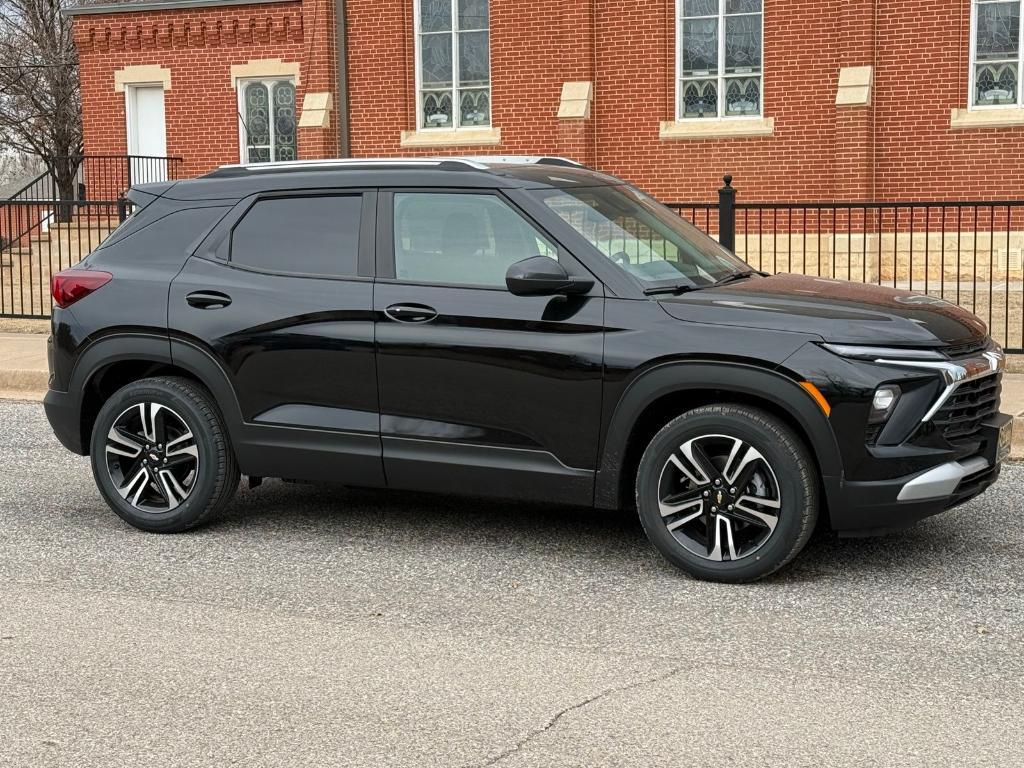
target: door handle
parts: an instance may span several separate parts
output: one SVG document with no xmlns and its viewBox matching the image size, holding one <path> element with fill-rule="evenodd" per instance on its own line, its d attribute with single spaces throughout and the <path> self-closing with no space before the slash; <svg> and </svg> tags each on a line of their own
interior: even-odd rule
<svg viewBox="0 0 1024 768">
<path fill-rule="evenodd" d="M 192 307 L 203 309 L 217 309 L 225 307 L 231 304 L 231 297 L 221 292 L 213 291 L 198 291 L 187 294 L 186 301 Z"/>
<path fill-rule="evenodd" d="M 385 308 L 385 314 L 391 319 L 399 322 L 412 323 L 423 323 L 428 322 L 436 318 L 438 314 L 436 310 L 429 306 L 418 304 L 395 304 Z"/>
</svg>

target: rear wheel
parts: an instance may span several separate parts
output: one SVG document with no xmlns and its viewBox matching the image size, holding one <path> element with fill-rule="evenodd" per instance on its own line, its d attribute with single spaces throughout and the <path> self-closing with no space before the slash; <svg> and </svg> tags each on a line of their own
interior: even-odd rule
<svg viewBox="0 0 1024 768">
<path fill-rule="evenodd" d="M 668 561 L 699 578 L 725 582 L 742 582 L 760 579 L 790 562 L 806 544 L 818 515 L 818 493 L 814 465 L 806 447 L 787 425 L 764 411 L 740 405 L 716 405 L 697 408 L 674 419 L 654 436 L 641 459 L 637 475 L 636 496 L 641 521 L 650 540 Z"/>
<path fill-rule="evenodd" d="M 206 390 L 190 380 L 173 377 L 143 379 L 127 385 L 110 397 L 100 410 L 93 430 L 90 453 L 93 473 L 99 489 L 110 507 L 125 521 L 138 528 L 153 532 L 180 532 L 203 523 L 229 503 L 238 485 L 239 473 L 220 415 Z"/>
</svg>

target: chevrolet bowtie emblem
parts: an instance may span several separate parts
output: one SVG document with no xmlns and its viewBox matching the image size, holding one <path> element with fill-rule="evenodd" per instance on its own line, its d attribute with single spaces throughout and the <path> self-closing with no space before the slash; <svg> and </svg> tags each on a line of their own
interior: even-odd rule
<svg viewBox="0 0 1024 768">
<path fill-rule="evenodd" d="M 723 501 L 723 494 L 721 491 L 717 491 L 716 494 L 716 504 L 721 505 Z"/>
</svg>

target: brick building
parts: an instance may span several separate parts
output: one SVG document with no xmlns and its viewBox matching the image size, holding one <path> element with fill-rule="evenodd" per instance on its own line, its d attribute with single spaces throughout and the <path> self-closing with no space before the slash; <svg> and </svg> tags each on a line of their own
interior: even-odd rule
<svg viewBox="0 0 1024 768">
<path fill-rule="evenodd" d="M 1022 51 L 1019 0 L 552 0 L 138 0 L 112 5 L 89 5 L 71 9 L 80 60 L 87 154 L 181 155 L 184 174 L 200 174 L 219 164 L 248 160 L 422 154 L 551 154 L 568 156 L 637 183 L 662 199 L 709 199 L 723 172 L 731 172 L 747 200 L 1000 199 L 1024 197 L 1024 103 L 1018 81 Z"/>
</svg>

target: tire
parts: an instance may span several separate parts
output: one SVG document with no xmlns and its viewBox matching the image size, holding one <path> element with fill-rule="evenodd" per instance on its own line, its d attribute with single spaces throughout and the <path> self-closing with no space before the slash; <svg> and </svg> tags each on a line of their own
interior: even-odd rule
<svg viewBox="0 0 1024 768">
<path fill-rule="evenodd" d="M 666 424 L 652 439 L 638 464 L 636 498 L 640 519 L 648 538 L 669 562 L 699 579 L 737 584 L 761 579 L 786 565 L 802 550 L 813 532 L 818 515 L 818 486 L 815 465 L 806 446 L 788 426 L 770 414 L 752 407 L 725 404 L 697 407 Z"/>
<path fill-rule="evenodd" d="M 239 483 L 239 471 L 221 416 L 210 395 L 203 387 L 188 379 L 175 377 L 147 378 L 124 386 L 110 397 L 100 409 L 91 435 L 90 452 L 93 475 L 103 497 L 116 514 L 136 528 L 154 533 L 176 533 L 201 525 L 221 511 L 232 499 Z"/>
</svg>

